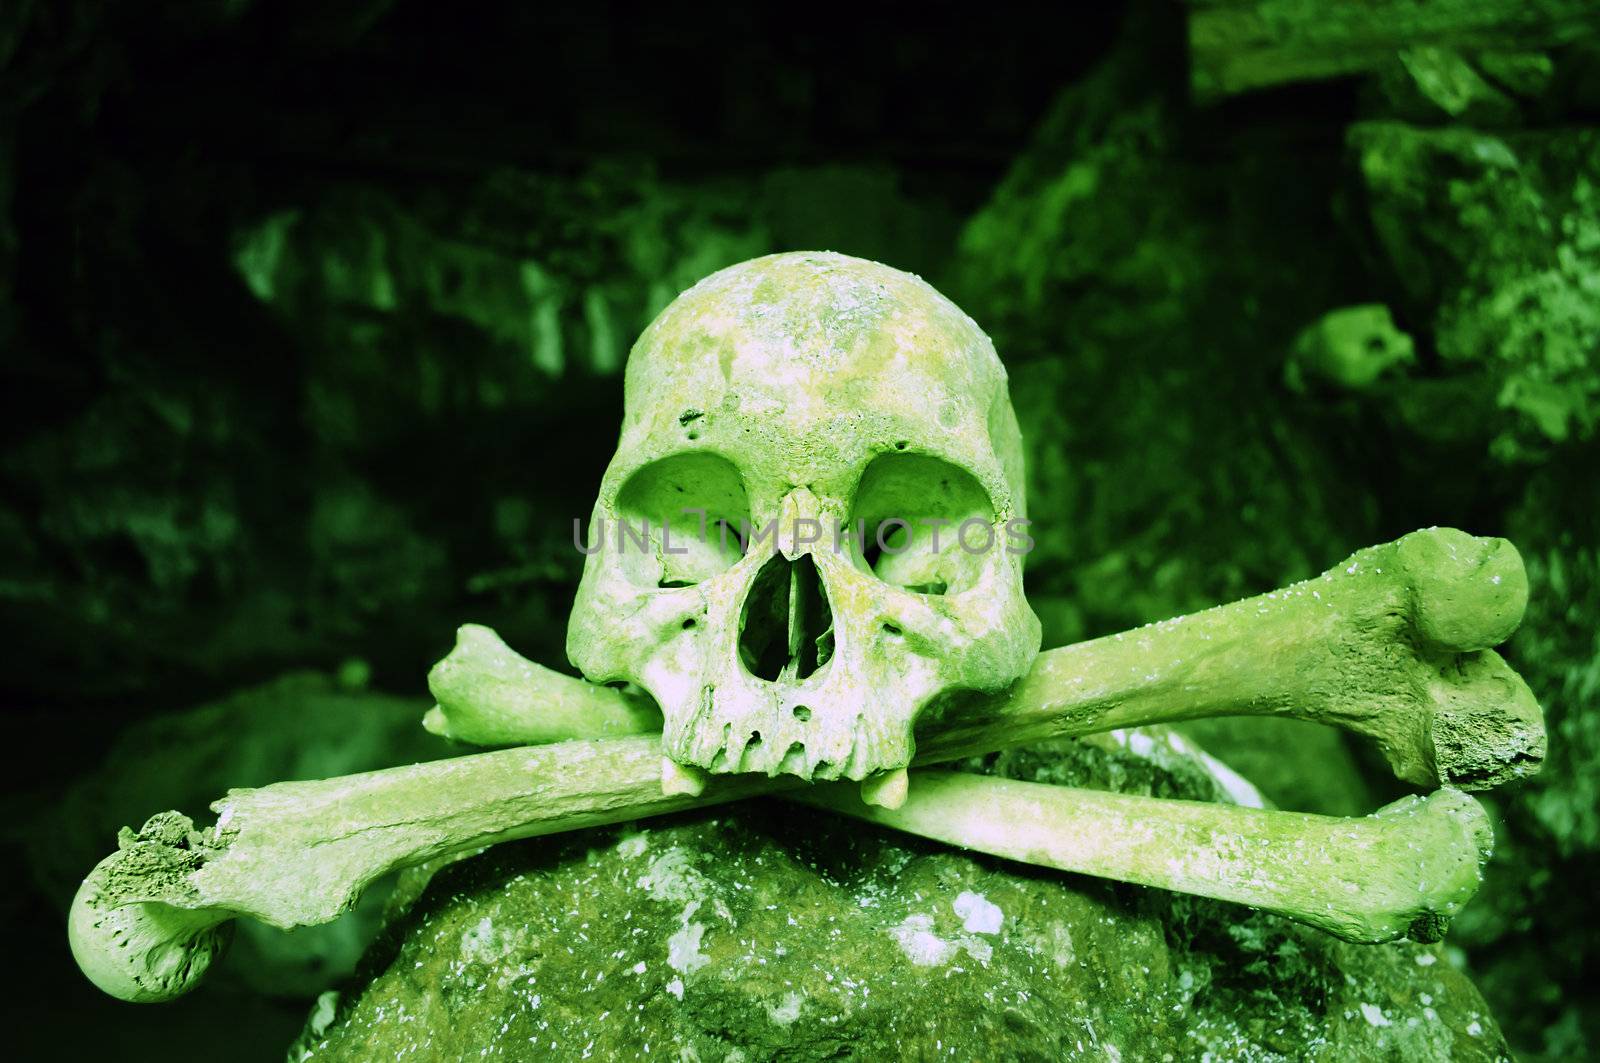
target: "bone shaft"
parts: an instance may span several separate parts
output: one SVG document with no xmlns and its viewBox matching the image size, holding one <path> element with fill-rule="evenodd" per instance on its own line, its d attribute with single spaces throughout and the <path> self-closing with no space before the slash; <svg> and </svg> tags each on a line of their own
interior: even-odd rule
<svg viewBox="0 0 1600 1063">
<path fill-rule="evenodd" d="M 862 804 L 855 786 L 803 788 L 796 778 L 716 777 L 701 796 L 663 796 L 655 737 L 574 742 L 496 752 L 330 780 L 235 791 L 216 805 L 220 822 L 204 862 L 174 889 L 136 869 L 125 879 L 122 850 L 97 865 L 73 902 L 70 941 L 82 967 L 105 991 L 128 1000 L 165 1000 L 185 992 L 202 977 L 218 944 L 207 929 L 243 913 L 282 928 L 328 922 L 350 906 L 369 883 L 391 870 L 492 843 L 614 823 L 786 789 L 811 803 L 958 845 L 1033 863 L 1257 905 L 1358 940 L 1380 940 L 1440 925 L 1476 886 L 1475 846 L 1487 847 L 1482 813 L 1467 797 L 1448 790 L 1387 816 L 1351 821 L 1081 791 L 944 772 L 919 772 L 909 801 L 897 811 Z"/>
<path fill-rule="evenodd" d="M 1398 776 L 1419 785 L 1491 786 L 1536 768 L 1544 746 L 1542 718 L 1528 688 L 1489 647 L 1514 630 L 1525 602 L 1525 575 L 1515 549 L 1502 540 L 1476 538 L 1446 529 L 1432 529 L 1359 552 L 1319 577 L 1253 598 L 1039 655 L 1032 670 L 1005 696 L 946 714 L 936 733 L 918 736 L 919 749 L 942 761 L 971 748 L 992 719 L 1006 719 L 1008 744 L 1226 715 L 1278 715 L 1338 726 L 1375 739 Z"/>
<path fill-rule="evenodd" d="M 1474 800 L 1456 791 L 1441 791 L 1425 799 L 1411 798 L 1365 818 L 1347 819 L 1108 793 L 941 771 L 913 772 L 909 799 L 897 810 L 863 804 L 854 787 L 831 785 L 797 791 L 785 797 L 980 852 L 1043 866 L 1250 905 L 1312 925 L 1354 942 L 1381 942 L 1407 935 L 1427 937 L 1472 896 L 1478 884 L 1480 856 L 1489 839 L 1487 819 Z"/>
<path fill-rule="evenodd" d="M 247 914 L 281 929 L 329 922 L 352 906 L 369 883 L 392 870 L 503 841 L 596 826 L 736 799 L 800 781 L 753 777 L 720 779 L 701 796 L 664 796 L 661 787 L 659 737 L 646 737 L 567 742 L 506 750 L 316 782 L 284 783 L 253 790 L 236 790 L 213 805 L 219 820 L 212 830 L 192 833 L 187 818 L 171 812 L 152 818 L 146 829 L 93 868 L 71 903 L 68 938 L 82 970 L 107 993 L 129 1001 L 168 1000 L 194 987 L 226 944 L 230 919 Z"/>
<path fill-rule="evenodd" d="M 1007 744 L 1015 745 L 1059 737 L 1073 737 L 1120 728 L 1173 723 L 1216 716 L 1273 714 L 1316 719 L 1317 702 L 1305 698 L 1292 676 L 1314 649 L 1314 634 L 1302 630 L 1259 632 L 1244 611 L 1226 607 L 1160 627 L 1107 637 L 1042 653 L 1029 673 L 1007 696 L 948 721 L 935 733 L 919 736 L 919 749 L 939 759 L 952 759 L 985 742 L 996 720 L 1004 720 Z"/>
<path fill-rule="evenodd" d="M 1443 733 L 1427 702 L 1384 700 L 1399 676 L 1359 670 L 1357 657 L 1389 662 L 1411 637 L 1468 648 L 1502 636 L 1521 614 L 1520 562 L 1509 545 L 1437 529 L 1363 551 L 1318 578 L 1266 595 L 1041 655 L 1034 669 L 1009 693 L 930 718 L 917 737 L 919 767 L 1049 738 L 1215 715 L 1275 712 L 1338 723 L 1374 735 L 1405 777 L 1432 782 L 1433 742 Z M 337 911 L 277 911 L 266 901 L 291 892 L 281 870 L 310 862 L 312 871 L 295 870 L 296 881 L 320 883 L 310 894 L 342 903 L 385 870 L 492 842 L 622 821 L 774 790 L 782 785 L 757 775 L 720 779 L 700 797 L 661 795 L 658 739 L 633 737 L 521 748 L 316 783 L 294 783 L 234 793 L 219 804 L 229 854 L 198 872 L 207 898 L 280 925 L 323 921 Z M 509 649 L 484 635 L 439 667 L 467 692 L 499 687 L 474 678 L 526 675 Z M 1494 680 L 1483 688 L 1491 702 L 1515 705 L 1525 686 Z M 1492 592 L 1489 606 L 1471 597 L 1485 586 Z M 1474 633 L 1459 620 L 1488 617 Z M 1413 635 L 1404 626 L 1408 616 L 1418 621 Z M 1527 719 L 1537 732 L 1537 706 Z"/>
<path fill-rule="evenodd" d="M 1509 544 L 1436 528 L 1361 552 L 1314 581 L 1182 619 L 1047 653 L 1012 691 L 929 716 L 917 734 L 919 767 L 1048 738 L 1221 714 L 1280 713 L 1340 724 L 1376 737 L 1399 775 L 1424 784 L 1444 779 L 1481 787 L 1526 773 L 1543 752 L 1542 722 L 1528 688 L 1487 647 L 1504 639 L 1520 619 L 1527 588 L 1520 560 Z M 91 872 L 73 905 L 72 945 L 97 983 L 125 999 L 166 999 L 204 974 L 189 961 L 217 943 L 185 944 L 194 927 L 165 908 L 252 915 L 279 928 L 328 922 L 350 906 L 369 883 L 391 870 L 497 842 L 636 819 L 802 785 L 793 777 L 716 776 L 700 795 L 663 795 L 659 736 L 642 734 L 519 748 L 343 778 L 234 791 L 215 805 L 219 824 L 194 847 L 157 837 L 111 855 Z M 993 795 L 1023 784 L 922 773 L 899 811 L 861 805 L 856 790 L 832 799 L 845 812 L 999 855 L 1265 907 L 1362 940 L 1394 932 L 1401 921 L 1437 926 L 1466 880 L 1463 835 L 1486 847 L 1481 811 L 1453 790 L 1355 822 L 1200 805 L 1177 810 L 1131 797 L 1034 788 L 1000 810 Z M 645 732 L 660 719 L 615 693 L 525 662 L 486 629 L 466 627 L 455 650 L 429 677 L 440 702 L 429 728 L 472 742 L 551 741 L 573 734 Z M 1010 849 L 963 840 L 994 835 L 993 822 L 1006 826 Z M 1355 870 L 1335 854 L 1365 853 Z"/>
<path fill-rule="evenodd" d="M 918 735 L 921 762 L 945 760 L 1048 738 L 1078 736 L 1117 728 L 1167 723 L 1218 715 L 1275 712 L 1296 716 L 1308 715 L 1305 700 L 1265 685 L 1278 677 L 1281 664 L 1294 665 L 1297 651 L 1314 647 L 1314 637 L 1252 639 L 1231 629 L 1235 616 L 1249 620 L 1248 608 L 1226 607 L 1176 622 L 1041 653 L 1031 671 L 1006 697 L 983 699 L 959 717 L 940 721 L 931 733 Z M 476 644 L 463 643 L 447 660 L 451 696 L 447 699 L 435 672 L 435 694 L 455 708 L 447 726 L 441 722 L 435 729 L 465 741 L 542 743 L 580 737 L 597 737 L 600 726 L 613 734 L 659 731 L 660 720 L 639 712 L 629 717 L 623 695 L 607 688 L 588 687 L 586 693 L 597 708 L 610 711 L 584 718 L 558 712 L 581 682 L 543 671 L 534 672 L 509 712 L 510 694 L 475 679 L 492 675 Z M 1260 659 L 1266 645 L 1274 646 L 1274 667 L 1264 670 Z M 1266 672 L 1259 690 L 1238 676 Z M 555 703 L 556 711 L 544 712 L 545 702 Z M 444 719 L 437 708 L 429 720 Z M 1236 606 L 1254 607 L 1252 599 Z"/>
<path fill-rule="evenodd" d="M 318 781 L 280 783 L 257 789 L 235 790 L 216 803 L 218 850 L 190 877 L 196 895 L 181 902 L 187 907 L 227 909 L 283 928 L 327 922 L 345 910 L 372 881 L 394 870 L 495 843 L 639 819 L 803 785 L 797 778 L 745 775 L 713 777 L 702 795 L 662 794 L 659 737 L 652 735 L 520 747 Z M 918 757 L 920 765 L 975 754 L 1017 743 L 1012 717 L 1002 713 Z"/>
<path fill-rule="evenodd" d="M 203 906 L 228 908 L 282 927 L 323 922 L 336 916 L 373 880 L 390 871 L 445 855 L 504 841 L 613 823 L 736 799 L 780 785 L 763 777 L 725 779 L 700 797 L 666 796 L 661 793 L 659 740 L 653 736 L 563 743 L 504 750 L 315 782 L 282 783 L 258 789 L 234 791 L 215 805 L 222 850 L 191 876 Z"/>
<path fill-rule="evenodd" d="M 582 738 L 616 737 L 658 731 L 662 725 L 659 711 L 614 689 L 563 675 L 519 656 L 490 628 L 469 624 L 458 629 L 455 649 L 429 672 L 428 685 L 440 703 L 423 718 L 426 729 L 458 740 L 484 746 L 538 744 Z"/>
<path fill-rule="evenodd" d="M 1335 725 L 1375 739 L 1398 776 L 1419 785 L 1491 786 L 1536 769 L 1544 745 L 1542 719 L 1530 691 L 1489 647 L 1514 630 L 1525 602 L 1525 575 L 1515 549 L 1503 541 L 1434 528 L 1359 552 L 1319 577 L 1268 594 L 1039 655 L 1030 672 L 1002 696 L 981 696 L 921 722 L 916 739 L 921 764 L 1042 740 L 1225 715 L 1279 715 Z M 469 625 L 461 630 L 457 647 L 429 676 L 441 707 L 429 716 L 430 728 L 467 741 L 530 742 L 655 730 L 661 722 L 614 691 L 558 675 L 520 658 L 487 630 Z M 544 713 L 544 709 L 582 703 L 583 711 Z"/>
</svg>

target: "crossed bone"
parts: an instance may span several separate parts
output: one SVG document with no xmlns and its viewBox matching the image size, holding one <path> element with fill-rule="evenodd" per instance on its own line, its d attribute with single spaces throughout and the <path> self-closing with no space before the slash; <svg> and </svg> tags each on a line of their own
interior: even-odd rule
<svg viewBox="0 0 1600 1063">
<path fill-rule="evenodd" d="M 91 871 L 72 902 L 68 937 L 81 968 L 102 990 L 128 1001 L 161 1001 L 190 990 L 227 945 L 233 918 L 245 914 L 282 929 L 327 922 L 353 906 L 366 886 L 390 871 L 509 840 L 609 824 L 771 793 L 975 850 L 1025 862 L 1251 905 L 1307 923 L 1351 941 L 1436 940 L 1478 886 L 1493 837 L 1485 813 L 1462 789 L 1484 789 L 1537 771 L 1546 747 L 1541 712 L 1526 685 L 1492 649 L 1520 623 L 1528 591 L 1521 559 L 1509 542 L 1430 528 L 1357 553 L 1319 577 L 1255 598 L 1046 653 L 1009 693 L 946 707 L 920 723 L 914 774 L 895 773 L 859 790 L 850 784 L 806 784 L 792 777 L 687 775 L 660 755 L 659 716 L 621 692 L 556 674 L 518 656 L 485 627 L 461 628 L 456 649 L 429 674 L 439 706 L 428 714 L 429 729 L 472 743 L 541 743 L 344 777 L 232 791 L 212 806 L 218 823 L 201 831 L 176 811 L 157 814 Z M 1352 819 L 1092 791 L 923 768 L 1039 740 L 1225 715 L 1278 715 L 1333 724 L 1373 738 L 1400 779 L 1437 790 Z"/>
</svg>

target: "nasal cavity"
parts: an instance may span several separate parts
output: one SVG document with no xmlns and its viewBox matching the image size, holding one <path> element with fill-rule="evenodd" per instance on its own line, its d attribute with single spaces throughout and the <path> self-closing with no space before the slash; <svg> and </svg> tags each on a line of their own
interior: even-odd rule
<svg viewBox="0 0 1600 1063">
<path fill-rule="evenodd" d="M 803 680 L 822 668 L 832 656 L 834 647 L 833 621 L 825 590 L 812 558 L 806 554 L 791 562 L 776 554 L 759 571 L 746 598 L 741 615 L 739 654 L 743 665 L 752 676 L 769 682 Z"/>
</svg>

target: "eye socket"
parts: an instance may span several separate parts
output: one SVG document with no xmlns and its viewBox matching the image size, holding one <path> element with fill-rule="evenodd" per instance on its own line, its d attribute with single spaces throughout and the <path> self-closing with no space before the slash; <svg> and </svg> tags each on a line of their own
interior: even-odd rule
<svg viewBox="0 0 1600 1063">
<path fill-rule="evenodd" d="M 618 495 L 617 508 L 622 527 L 605 529 L 604 549 L 618 550 L 623 573 L 637 585 L 649 587 L 680 587 L 693 585 L 727 570 L 744 555 L 739 534 L 749 526 L 748 501 L 738 468 L 722 456 L 704 451 L 673 455 L 648 464 L 631 474 Z"/>
<path fill-rule="evenodd" d="M 997 547 L 993 506 L 985 490 L 970 473 L 942 459 L 918 454 L 888 453 L 873 460 L 861 479 L 851 508 L 850 532 L 863 531 L 862 548 L 854 559 L 857 567 L 896 587 L 921 594 L 938 595 L 959 593 L 977 584 L 989 552 Z M 960 526 L 970 519 L 982 523 L 984 532 L 971 525 L 962 540 Z"/>
</svg>

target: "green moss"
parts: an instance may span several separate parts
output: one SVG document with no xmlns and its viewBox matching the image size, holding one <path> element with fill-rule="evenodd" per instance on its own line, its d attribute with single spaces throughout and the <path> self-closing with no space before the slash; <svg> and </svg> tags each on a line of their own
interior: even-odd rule
<svg viewBox="0 0 1600 1063">
<path fill-rule="evenodd" d="M 773 801 L 729 810 L 506 846 L 442 870 L 371 955 L 364 976 L 343 995 L 333 1020 L 308 1031 L 293 1059 L 451 1058 L 464 1043 L 492 1057 L 768 1059 L 1176 1058 L 1493 1060 L 1505 1047 L 1475 990 L 1434 949 L 1416 945 L 1350 946 L 1282 920 L 1237 908 L 982 859 Z M 1000 758 L 1004 773 L 1194 797 L 1216 793 L 1193 763 L 1176 772 L 1072 743 Z"/>
<path fill-rule="evenodd" d="M 1589 129 L 1496 135 L 1463 128 L 1421 129 L 1390 122 L 1368 122 L 1351 127 L 1350 144 L 1364 182 L 1374 231 L 1410 303 L 1409 314 L 1430 324 L 1441 371 L 1467 377 L 1501 412 L 1491 425 L 1490 451 L 1503 460 L 1526 461 L 1567 440 L 1591 440 L 1600 422 L 1600 269 L 1600 135 Z"/>
</svg>

